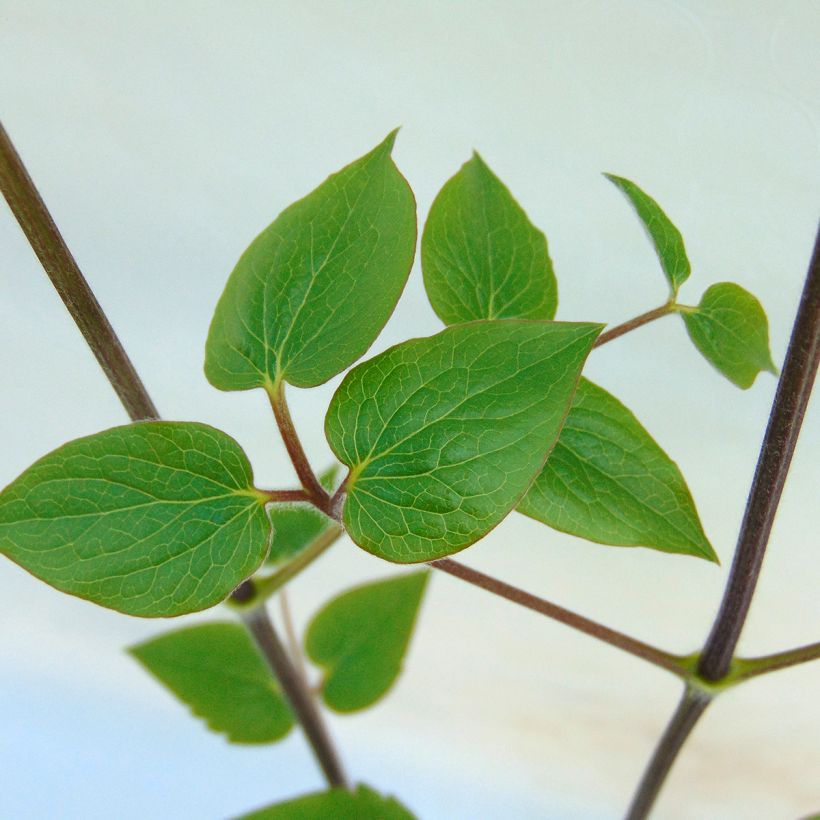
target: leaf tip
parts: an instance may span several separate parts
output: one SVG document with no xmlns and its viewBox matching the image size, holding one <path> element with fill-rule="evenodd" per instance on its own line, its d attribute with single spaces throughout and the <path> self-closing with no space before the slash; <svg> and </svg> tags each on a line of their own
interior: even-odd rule
<svg viewBox="0 0 820 820">
<path fill-rule="evenodd" d="M 379 149 L 383 149 L 387 151 L 387 153 L 391 153 L 395 143 L 396 138 L 401 126 L 397 126 L 388 134 L 379 146 Z"/>
</svg>

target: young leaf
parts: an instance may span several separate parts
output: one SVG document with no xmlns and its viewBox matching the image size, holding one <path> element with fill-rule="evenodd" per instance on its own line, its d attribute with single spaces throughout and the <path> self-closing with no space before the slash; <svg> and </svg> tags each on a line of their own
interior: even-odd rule
<svg viewBox="0 0 820 820">
<path fill-rule="evenodd" d="M 544 468 L 518 507 L 519 511 L 558 530 L 600 543 L 622 546 L 644 546 L 671 553 L 682 553 L 717 561 L 717 557 L 702 528 L 691 494 L 677 466 L 663 451 L 626 407 L 605 390 L 582 378 L 558 440 Z"/>
<path fill-rule="evenodd" d="M 271 565 L 280 563 L 292 557 L 303 550 L 319 535 L 331 525 L 332 521 L 310 504 L 284 504 L 270 506 L 269 514 L 273 530 L 270 550 L 266 563 Z M 334 490 L 339 465 L 334 465 L 319 476 L 320 483 L 329 491 Z"/>
<path fill-rule="evenodd" d="M 355 792 L 339 789 L 315 793 L 281 803 L 269 806 L 236 819 L 238 820 L 415 820 L 414 815 L 391 797 L 383 797 L 364 785 L 359 785 Z"/>
<path fill-rule="evenodd" d="M 210 623 L 177 630 L 129 648 L 129 652 L 154 676 L 169 689 L 214 731 L 222 733 L 233 743 L 256 744 L 278 741 L 287 735 L 294 723 L 294 719 L 280 689 L 245 631 L 240 625 L 231 623 Z"/>
<path fill-rule="evenodd" d="M 660 207 L 657 202 L 630 180 L 610 174 L 603 174 L 621 190 L 630 201 L 643 224 L 653 244 L 662 267 L 669 281 L 673 298 L 677 293 L 680 285 L 688 279 L 691 269 L 682 237 L 679 231 Z"/>
<path fill-rule="evenodd" d="M 457 552 L 483 537 L 513 509 L 543 466 L 563 423 L 583 364 L 602 326 L 593 324 L 501 320 L 455 325 L 432 337 L 408 341 L 392 348 L 350 371 L 332 398 L 325 424 L 327 439 L 338 458 L 351 468 L 342 518 L 348 534 L 359 546 L 387 560 L 403 563 L 427 561 Z"/>
<path fill-rule="evenodd" d="M 478 154 L 473 156 L 444 186 L 432 204 L 422 237 L 421 254 L 425 286 L 434 311 L 447 325 L 481 319 L 510 318 L 552 319 L 557 308 L 557 286 L 544 234 L 535 227 L 507 188 L 495 175 Z"/>
<path fill-rule="evenodd" d="M 261 564 L 267 552 L 270 527 L 264 507 L 265 498 L 253 488 L 251 466 L 239 445 L 222 431 L 197 423 L 145 422 L 115 428 L 67 443 L 38 461 L 0 494 L 0 552 L 34 575 L 58 589 L 124 613 L 146 617 L 169 617 L 201 610 L 220 602 Z"/>
<path fill-rule="evenodd" d="M 740 388 L 747 389 L 753 384 L 759 372 L 763 370 L 776 374 L 777 370 L 773 362 L 769 348 L 768 322 L 764 309 L 755 296 L 734 283 L 718 283 L 705 290 L 698 308 L 681 308 L 681 314 L 690 337 L 697 348 L 715 368 Z"/>
<path fill-rule="evenodd" d="M 353 712 L 370 706 L 385 695 L 398 677 L 410 639 L 429 573 L 421 571 L 357 587 L 335 598 L 319 611 L 310 624 L 305 639 L 307 656 L 326 671 L 322 686 L 322 696 L 327 706 L 338 712 Z"/>
<path fill-rule="evenodd" d="M 391 159 L 395 131 L 374 150 L 333 175 L 303 199 L 290 206 L 254 240 L 238 262 L 217 305 L 207 338 L 205 372 L 212 385 L 223 390 L 242 390 L 260 386 L 270 387 L 281 379 L 303 388 L 323 383 L 362 356 L 386 323 L 403 289 L 413 261 L 416 239 L 415 203 L 413 193 Z"/>
</svg>

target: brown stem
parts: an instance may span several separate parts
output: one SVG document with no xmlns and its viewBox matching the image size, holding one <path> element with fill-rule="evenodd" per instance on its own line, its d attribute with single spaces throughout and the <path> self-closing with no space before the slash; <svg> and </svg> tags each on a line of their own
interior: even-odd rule
<svg viewBox="0 0 820 820">
<path fill-rule="evenodd" d="M 267 391 L 272 409 L 290 459 L 310 501 L 326 514 L 330 515 L 330 497 L 322 486 L 311 467 L 294 426 L 285 397 L 285 387 L 284 382 L 280 382 L 275 387 Z"/>
<path fill-rule="evenodd" d="M 55 288 L 118 396 L 132 421 L 158 418 L 158 413 L 129 358 L 69 250 L 5 130 L 0 123 L 0 188 L 14 215 Z"/>
<path fill-rule="evenodd" d="M 710 696 L 704 692 L 688 686 L 679 704 L 657 746 L 635 794 L 625 820 L 643 820 L 647 817 L 680 750 L 711 700 Z"/>
<path fill-rule="evenodd" d="M 272 503 L 310 502 L 311 500 L 307 493 L 302 489 L 291 489 L 287 490 L 261 490 L 260 492 Z"/>
<path fill-rule="evenodd" d="M 619 632 L 527 592 L 450 559 L 442 559 L 428 563 L 429 565 L 501 597 L 551 618 L 669 671 L 682 678 L 687 676 L 681 658 Z"/>
<path fill-rule="evenodd" d="M 307 669 L 305 663 L 305 659 L 298 639 L 292 615 L 286 590 L 281 588 L 278 596 L 282 621 L 285 629 L 285 634 L 290 654 L 292 658 L 305 687 L 313 694 L 311 687 L 309 687 Z"/>
<path fill-rule="evenodd" d="M 820 360 L 820 231 L 818 231 L 812 257 L 773 405 L 741 526 L 733 563 L 720 608 L 700 659 L 699 672 L 702 677 L 716 682 L 727 674 L 753 597 L 774 519 L 791 462 Z"/>
<path fill-rule="evenodd" d="M 747 680 L 758 676 L 804 663 L 820 659 L 820 642 L 773 654 L 754 658 L 736 659 L 737 671 L 732 671 L 731 676 L 733 681 Z"/>
<path fill-rule="evenodd" d="M 609 342 L 641 326 L 663 317 L 675 311 L 676 306 L 672 301 L 640 315 L 599 335 L 592 348 L 596 348 Z"/>
<path fill-rule="evenodd" d="M 241 617 L 250 634 L 282 688 L 283 692 L 306 735 L 330 788 L 349 788 L 349 784 L 322 717 L 310 692 L 287 653 L 264 607 L 260 606 L 242 613 Z"/>
</svg>

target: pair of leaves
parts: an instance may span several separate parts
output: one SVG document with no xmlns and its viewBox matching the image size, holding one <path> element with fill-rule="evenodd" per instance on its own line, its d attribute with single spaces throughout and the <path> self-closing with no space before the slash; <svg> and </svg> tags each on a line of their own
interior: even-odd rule
<svg viewBox="0 0 820 820">
<path fill-rule="evenodd" d="M 768 324 L 765 312 L 756 297 L 735 283 L 720 283 L 707 288 L 698 307 L 676 306 L 684 321 L 689 335 L 698 350 L 717 370 L 736 385 L 744 389 L 750 388 L 760 371 L 777 372 L 769 351 Z M 659 260 L 670 284 L 672 301 L 676 299 L 679 288 L 689 278 L 691 267 L 681 234 L 655 200 L 630 181 L 607 173 L 608 178 L 623 192 L 633 206 L 654 246 Z"/>
<path fill-rule="evenodd" d="M 394 798 L 382 796 L 364 785 L 359 785 L 354 793 L 341 788 L 315 793 L 277 804 L 244 815 L 237 820 L 414 820 L 414 816 Z"/>
<path fill-rule="evenodd" d="M 213 730 L 222 733 L 233 743 L 268 743 L 284 738 L 294 721 L 283 696 L 244 628 L 234 623 L 213 623 L 176 630 L 131 648 L 130 653 Z M 429 574 L 422 571 L 356 587 L 333 599 L 315 615 L 304 638 L 307 656 L 324 671 L 320 694 L 328 707 L 340 713 L 354 712 L 371 706 L 385 695 L 399 677 Z"/>
<path fill-rule="evenodd" d="M 717 560 L 714 552 L 704 534 L 693 501 L 679 470 L 622 403 L 602 389 L 582 379 L 554 450 L 517 509 L 555 528 L 588 539 L 614 545 L 639 545 Z M 421 243 L 425 285 L 432 305 L 443 321 L 454 324 L 492 316 L 499 303 L 510 309 L 503 315 L 525 317 L 528 306 L 518 298 L 532 282 L 549 294 L 554 279 L 543 236 L 530 222 L 508 190 L 476 154 L 445 186 L 432 205 Z M 630 198 L 646 224 L 674 293 L 690 271 L 681 236 L 656 204 L 628 180 L 610 177 Z M 519 251 L 535 244 L 544 249 L 537 271 L 533 273 L 532 256 Z M 483 259 L 484 267 L 479 270 L 475 258 Z M 554 437 L 544 441 L 550 451 Z M 503 213 L 507 219 L 493 219 Z"/>
</svg>

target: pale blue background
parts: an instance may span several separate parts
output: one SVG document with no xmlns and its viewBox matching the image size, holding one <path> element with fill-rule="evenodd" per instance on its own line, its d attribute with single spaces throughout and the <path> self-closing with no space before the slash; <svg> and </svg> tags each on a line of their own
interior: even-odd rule
<svg viewBox="0 0 820 820">
<path fill-rule="evenodd" d="M 548 235 L 560 286 L 559 318 L 618 322 L 662 302 L 666 285 L 634 216 L 600 171 L 629 175 L 659 199 L 684 233 L 695 271 L 681 298 L 693 304 L 710 283 L 731 278 L 758 294 L 770 312 L 775 360 L 782 359 L 819 213 L 820 7 L 814 2 L 664 2 L 117 2 L 0 0 L 0 114 L 165 417 L 209 421 L 236 436 L 250 453 L 261 485 L 289 485 L 293 480 L 261 394 L 218 394 L 201 376 L 202 348 L 210 315 L 228 272 L 247 242 L 285 206 L 403 123 L 394 156 L 415 189 L 422 219 L 436 191 L 476 146 Z M 667 674 L 446 577 L 435 577 L 403 678 L 384 704 L 362 716 L 333 720 L 332 728 L 353 776 L 398 796 L 423 819 L 618 818 L 679 693 Z M 109 613 L 53 592 L 7 562 L 0 565 L 0 818 L 219 818 L 320 786 L 320 779 L 298 733 L 280 746 L 238 749 L 209 734 L 122 653 L 121 647 L 169 627 Z M 462 559 L 651 642 L 688 652 L 704 637 L 717 606 L 776 381 L 765 374 L 749 392 L 738 391 L 709 368 L 691 347 L 677 319 L 667 319 L 594 353 L 588 373 L 627 403 L 684 470 L 724 567 L 647 551 L 608 549 L 563 536 L 514 516 Z M 658 818 L 794 818 L 820 809 L 820 664 L 759 681 L 720 700 L 696 730 L 659 803 Z M 0 485 L 64 440 L 124 422 L 125 416 L 7 211 L 0 209 Z M 811 408 L 742 648 L 753 655 L 820 639 L 817 485 L 818 414 Z M 298 580 L 291 595 L 299 623 L 344 585 L 392 570 L 345 543 Z M 439 329 L 415 270 L 402 305 L 373 350 Z M 329 458 L 320 423 L 337 380 L 311 393 L 293 391 L 292 407 L 317 466 Z"/>
</svg>

